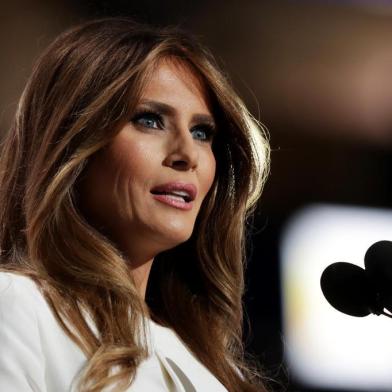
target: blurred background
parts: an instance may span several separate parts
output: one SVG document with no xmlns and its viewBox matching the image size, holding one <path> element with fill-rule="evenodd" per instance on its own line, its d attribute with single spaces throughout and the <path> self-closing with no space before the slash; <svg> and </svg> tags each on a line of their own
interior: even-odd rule
<svg viewBox="0 0 392 392">
<path fill-rule="evenodd" d="M 89 0 L 16 0 L 3 3 L 0 10 L 0 41 L 2 52 L 0 59 L 0 133 L 8 129 L 19 97 L 37 56 L 56 35 L 75 23 L 100 16 L 132 16 L 138 20 L 158 25 L 175 24 L 194 32 L 213 52 L 253 114 L 268 128 L 272 150 L 271 173 L 254 220 L 248 261 L 246 303 L 249 323 L 246 327 L 246 347 L 263 365 L 267 376 L 277 381 L 270 384 L 273 391 L 392 391 L 392 321 L 373 316 L 363 319 L 340 314 L 327 304 L 320 291 L 319 280 L 323 268 L 336 261 L 346 261 L 363 266 L 363 255 L 371 242 L 392 237 L 392 1 L 370 0 L 345 1 L 233 0 L 163 1 Z"/>
</svg>

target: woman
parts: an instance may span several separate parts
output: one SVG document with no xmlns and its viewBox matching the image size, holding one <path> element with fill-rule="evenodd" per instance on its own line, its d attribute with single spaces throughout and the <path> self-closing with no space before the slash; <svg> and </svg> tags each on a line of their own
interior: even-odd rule
<svg viewBox="0 0 392 392">
<path fill-rule="evenodd" d="M 4 141 L 0 165 L 0 243 L 2 270 L 0 274 L 0 388 L 9 391 L 124 391 L 263 391 L 264 387 L 256 369 L 245 362 L 242 341 L 242 308 L 245 223 L 260 194 L 268 165 L 268 145 L 261 131 L 219 70 L 210 54 L 195 40 L 176 28 L 154 28 L 138 24 L 126 18 L 109 18 L 87 22 L 61 34 L 40 57 L 22 95 L 11 131 Z"/>
</svg>

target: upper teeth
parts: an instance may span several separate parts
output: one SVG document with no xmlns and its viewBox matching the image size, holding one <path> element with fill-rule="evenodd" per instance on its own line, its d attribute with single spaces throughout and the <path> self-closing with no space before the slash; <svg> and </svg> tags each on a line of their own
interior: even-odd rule
<svg viewBox="0 0 392 392">
<path fill-rule="evenodd" d="M 183 197 L 188 197 L 188 198 L 190 197 L 188 193 L 185 191 L 177 190 L 173 190 L 175 191 L 171 191 L 168 193 L 175 195 L 177 195 Z"/>
</svg>

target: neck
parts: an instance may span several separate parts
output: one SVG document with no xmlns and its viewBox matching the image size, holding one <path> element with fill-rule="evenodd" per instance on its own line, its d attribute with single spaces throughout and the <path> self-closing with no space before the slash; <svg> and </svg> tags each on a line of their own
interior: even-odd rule
<svg viewBox="0 0 392 392">
<path fill-rule="evenodd" d="M 152 263 L 154 259 L 153 258 L 149 260 L 141 263 L 136 263 L 130 262 L 130 266 L 135 282 L 137 288 L 142 299 L 144 300 L 149 276 L 151 269 Z"/>
</svg>

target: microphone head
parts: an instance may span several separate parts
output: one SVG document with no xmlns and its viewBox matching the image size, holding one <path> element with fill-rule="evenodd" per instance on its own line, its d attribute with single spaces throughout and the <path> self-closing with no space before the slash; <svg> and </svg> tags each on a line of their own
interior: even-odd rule
<svg viewBox="0 0 392 392">
<path fill-rule="evenodd" d="M 352 264 L 344 262 L 337 262 L 327 267 L 322 274 L 320 282 L 322 291 L 328 302 L 336 309 L 351 316 L 362 317 L 369 315 L 372 311 L 372 291 L 369 286 L 368 278 L 364 269 Z"/>
<path fill-rule="evenodd" d="M 392 312 L 392 241 L 379 241 L 370 246 L 365 255 L 365 269 L 369 279 L 374 287 L 376 287 L 379 294 L 382 305 Z"/>
</svg>

